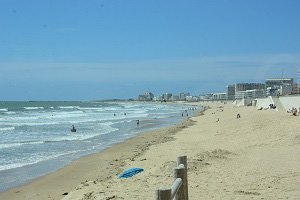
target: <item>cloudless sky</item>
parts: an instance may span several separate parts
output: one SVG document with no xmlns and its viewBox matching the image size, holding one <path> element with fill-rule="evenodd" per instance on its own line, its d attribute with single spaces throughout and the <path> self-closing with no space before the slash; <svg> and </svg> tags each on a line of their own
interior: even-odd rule
<svg viewBox="0 0 300 200">
<path fill-rule="evenodd" d="M 0 100 L 80 100 L 122 98 L 135 98 L 139 94 L 150 91 L 157 95 L 166 92 L 189 92 L 194 95 L 210 92 L 224 92 L 227 84 L 239 82 L 263 82 L 265 78 L 276 77 L 293 77 L 297 82 L 297 72 L 300 68 L 300 1 L 296 0 L 170 0 L 32 0 L 0 0 Z"/>
</svg>

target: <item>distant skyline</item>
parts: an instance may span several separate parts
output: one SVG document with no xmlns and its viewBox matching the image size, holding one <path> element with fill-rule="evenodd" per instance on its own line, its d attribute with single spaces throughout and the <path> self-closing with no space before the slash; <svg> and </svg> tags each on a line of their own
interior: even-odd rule
<svg viewBox="0 0 300 200">
<path fill-rule="evenodd" d="M 0 0 L 0 100 L 91 100 L 95 99 L 132 98 L 148 90 L 157 95 L 166 92 L 176 93 L 187 92 L 196 95 L 212 92 L 224 92 L 226 85 L 238 82 L 262 82 L 267 78 L 292 77 L 297 81 L 297 72 L 300 68 L 300 1 L 296 0 L 283 1 L 279 0 L 188 0 L 184 1 L 174 0 L 154 1 L 90 0 L 33 0 L 29 1 L 15 0 Z"/>
</svg>

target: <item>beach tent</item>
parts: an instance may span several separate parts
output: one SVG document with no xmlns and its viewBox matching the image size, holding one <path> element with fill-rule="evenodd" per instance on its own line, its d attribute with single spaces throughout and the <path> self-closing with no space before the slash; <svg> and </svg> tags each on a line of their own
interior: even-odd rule
<svg viewBox="0 0 300 200">
<path fill-rule="evenodd" d="M 270 103 L 271 104 L 274 104 L 274 102 L 271 96 L 270 96 L 266 98 L 259 98 L 255 99 L 256 101 L 256 107 L 258 108 L 262 107 L 263 108 L 269 108 Z"/>
</svg>

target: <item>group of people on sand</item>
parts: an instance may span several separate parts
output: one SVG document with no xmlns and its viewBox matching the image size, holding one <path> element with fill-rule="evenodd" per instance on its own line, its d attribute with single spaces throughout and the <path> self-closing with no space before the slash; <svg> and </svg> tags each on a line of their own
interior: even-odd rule
<svg viewBox="0 0 300 200">
<path fill-rule="evenodd" d="M 300 112 L 300 107 L 298 112 L 297 108 L 293 107 L 291 109 L 287 110 L 287 113 L 292 113 L 293 116 L 298 116 Z"/>
<path fill-rule="evenodd" d="M 277 108 L 275 104 L 269 104 L 269 106 L 265 108 L 264 109 L 261 105 L 258 109 L 258 110 L 262 110 L 275 109 Z"/>
</svg>

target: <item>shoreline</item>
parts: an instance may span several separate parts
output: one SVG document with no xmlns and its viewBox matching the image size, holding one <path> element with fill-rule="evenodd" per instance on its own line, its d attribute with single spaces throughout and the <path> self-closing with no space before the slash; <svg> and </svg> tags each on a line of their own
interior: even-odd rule
<svg viewBox="0 0 300 200">
<path fill-rule="evenodd" d="M 170 187 L 173 181 L 173 169 L 176 165 L 177 156 L 187 155 L 188 161 L 188 183 L 190 199 L 300 199 L 300 193 L 300 136 L 299 132 L 300 128 L 299 116 L 292 116 L 284 112 L 279 112 L 272 110 L 259 110 L 255 107 L 236 107 L 231 104 L 208 103 L 209 108 L 202 115 L 198 115 L 177 125 L 141 134 L 124 142 L 114 145 L 102 152 L 85 157 L 75 161 L 70 165 L 54 173 L 41 178 L 27 185 L 0 194 L 0 199 L 61 199 L 65 200 L 114 199 L 155 199 L 155 190 L 159 188 Z M 143 172 L 127 179 L 118 179 L 117 175 L 125 169 L 135 167 L 144 168 Z M 239 113 L 241 118 L 236 118 Z"/>
<path fill-rule="evenodd" d="M 130 138 L 118 143 L 113 144 L 110 146 L 99 152 L 87 155 L 75 160 L 61 168 L 55 171 L 28 181 L 27 182 L 16 187 L 11 188 L 0 193 L 0 199 L 56 199 L 60 199 L 64 197 L 62 193 L 69 192 L 75 188 L 79 184 L 95 178 L 94 170 L 101 170 L 100 174 L 110 174 L 114 173 L 116 175 L 121 172 L 120 167 L 124 166 L 126 160 L 133 160 L 147 150 L 152 144 L 163 143 L 171 140 L 176 132 L 192 124 L 190 117 L 182 120 L 173 125 L 148 131 L 144 131 Z M 102 176 L 104 175 L 99 175 L 96 179 L 99 181 L 103 181 L 113 177 L 112 175 Z M 133 152 L 122 155 L 122 151 L 126 151 Z M 135 145 L 139 148 L 139 153 L 137 153 Z M 166 135 L 162 135 L 161 132 L 166 132 Z M 195 111 L 198 113 L 202 113 L 204 111 Z M 88 169 L 83 172 L 82 168 Z M 90 163 L 88 167 L 86 163 Z M 87 172 L 89 171 L 94 171 L 91 173 Z M 69 179 L 65 179 L 65 177 L 69 177 Z M 101 165 L 98 164 L 97 159 Z M 75 168 L 81 168 L 78 170 Z"/>
</svg>

